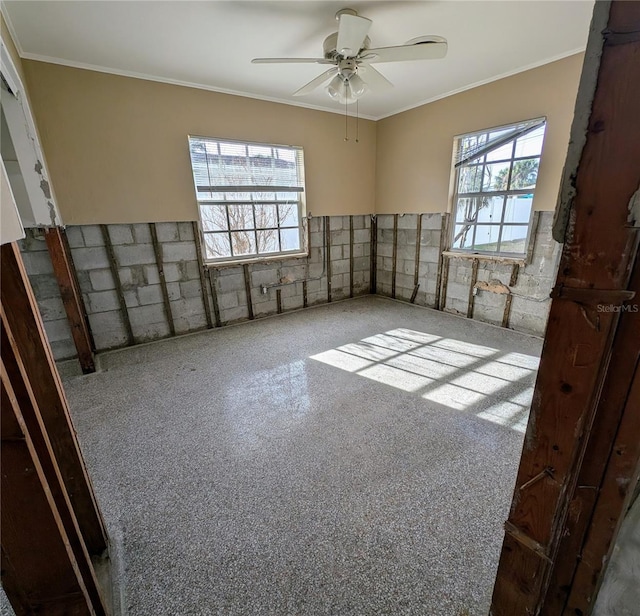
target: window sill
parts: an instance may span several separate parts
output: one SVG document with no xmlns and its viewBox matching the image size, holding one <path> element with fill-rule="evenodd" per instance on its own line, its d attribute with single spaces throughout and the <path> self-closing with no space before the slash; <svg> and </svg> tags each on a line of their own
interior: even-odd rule
<svg viewBox="0 0 640 616">
<path fill-rule="evenodd" d="M 253 258 L 245 258 L 226 261 L 205 261 L 203 266 L 207 269 L 219 269 L 229 267 L 237 267 L 246 264 L 264 264 L 276 261 L 281 261 L 308 258 L 309 254 L 308 252 L 297 252 L 295 253 L 279 254 L 271 256 L 261 256 Z"/>
<path fill-rule="evenodd" d="M 517 264 L 522 266 L 526 266 L 526 256 L 521 257 L 501 255 L 495 255 L 462 251 L 444 251 L 442 254 L 443 257 L 452 258 L 458 258 L 472 260 L 478 259 L 479 260 L 490 261 L 498 263 Z"/>
</svg>

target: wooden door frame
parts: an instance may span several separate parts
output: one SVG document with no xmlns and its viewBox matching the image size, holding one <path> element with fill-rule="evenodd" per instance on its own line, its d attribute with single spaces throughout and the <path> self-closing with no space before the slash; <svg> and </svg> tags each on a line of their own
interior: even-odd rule
<svg viewBox="0 0 640 616">
<path fill-rule="evenodd" d="M 537 615 L 587 615 L 591 612 L 613 542 L 634 491 L 640 454 L 640 419 L 637 414 L 640 313 L 640 275 L 638 263 L 638 242 L 640 234 L 640 79 L 640 3 L 615 0 L 596 4 L 577 105 L 555 236 L 564 242 L 534 396 L 494 590 L 491 612 L 492 616 Z"/>
</svg>

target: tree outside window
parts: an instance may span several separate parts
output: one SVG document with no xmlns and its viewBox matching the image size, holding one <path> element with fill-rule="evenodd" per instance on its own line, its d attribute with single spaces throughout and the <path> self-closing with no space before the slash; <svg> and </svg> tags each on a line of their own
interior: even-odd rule
<svg viewBox="0 0 640 616">
<path fill-rule="evenodd" d="M 500 128 L 461 137 L 458 145 L 460 162 L 457 166 L 456 191 L 454 198 L 455 217 L 452 236 L 452 249 L 487 254 L 522 255 L 526 254 L 527 242 L 545 129 L 544 121 L 540 120 Z"/>
</svg>

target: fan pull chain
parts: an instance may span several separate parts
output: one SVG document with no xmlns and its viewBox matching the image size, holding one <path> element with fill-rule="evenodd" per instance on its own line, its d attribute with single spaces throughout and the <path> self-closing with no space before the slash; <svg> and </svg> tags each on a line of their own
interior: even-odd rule
<svg viewBox="0 0 640 616">
<path fill-rule="evenodd" d="M 359 101 L 360 100 L 356 99 L 356 140 L 355 138 L 356 143 L 359 143 Z"/>
<path fill-rule="evenodd" d="M 348 110 L 347 106 L 348 104 L 346 97 L 345 98 L 345 134 L 344 141 L 347 142 L 349 141 L 348 134 Z"/>
</svg>

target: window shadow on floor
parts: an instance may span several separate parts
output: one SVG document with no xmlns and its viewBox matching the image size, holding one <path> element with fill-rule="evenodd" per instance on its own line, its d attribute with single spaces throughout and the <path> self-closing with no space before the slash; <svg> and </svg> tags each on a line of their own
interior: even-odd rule
<svg viewBox="0 0 640 616">
<path fill-rule="evenodd" d="M 421 397 L 426 400 L 459 411 L 470 412 L 485 420 L 505 426 L 521 433 L 525 433 L 539 358 L 518 352 L 511 352 L 405 328 L 398 328 L 310 356 L 315 360 Z"/>
</svg>

